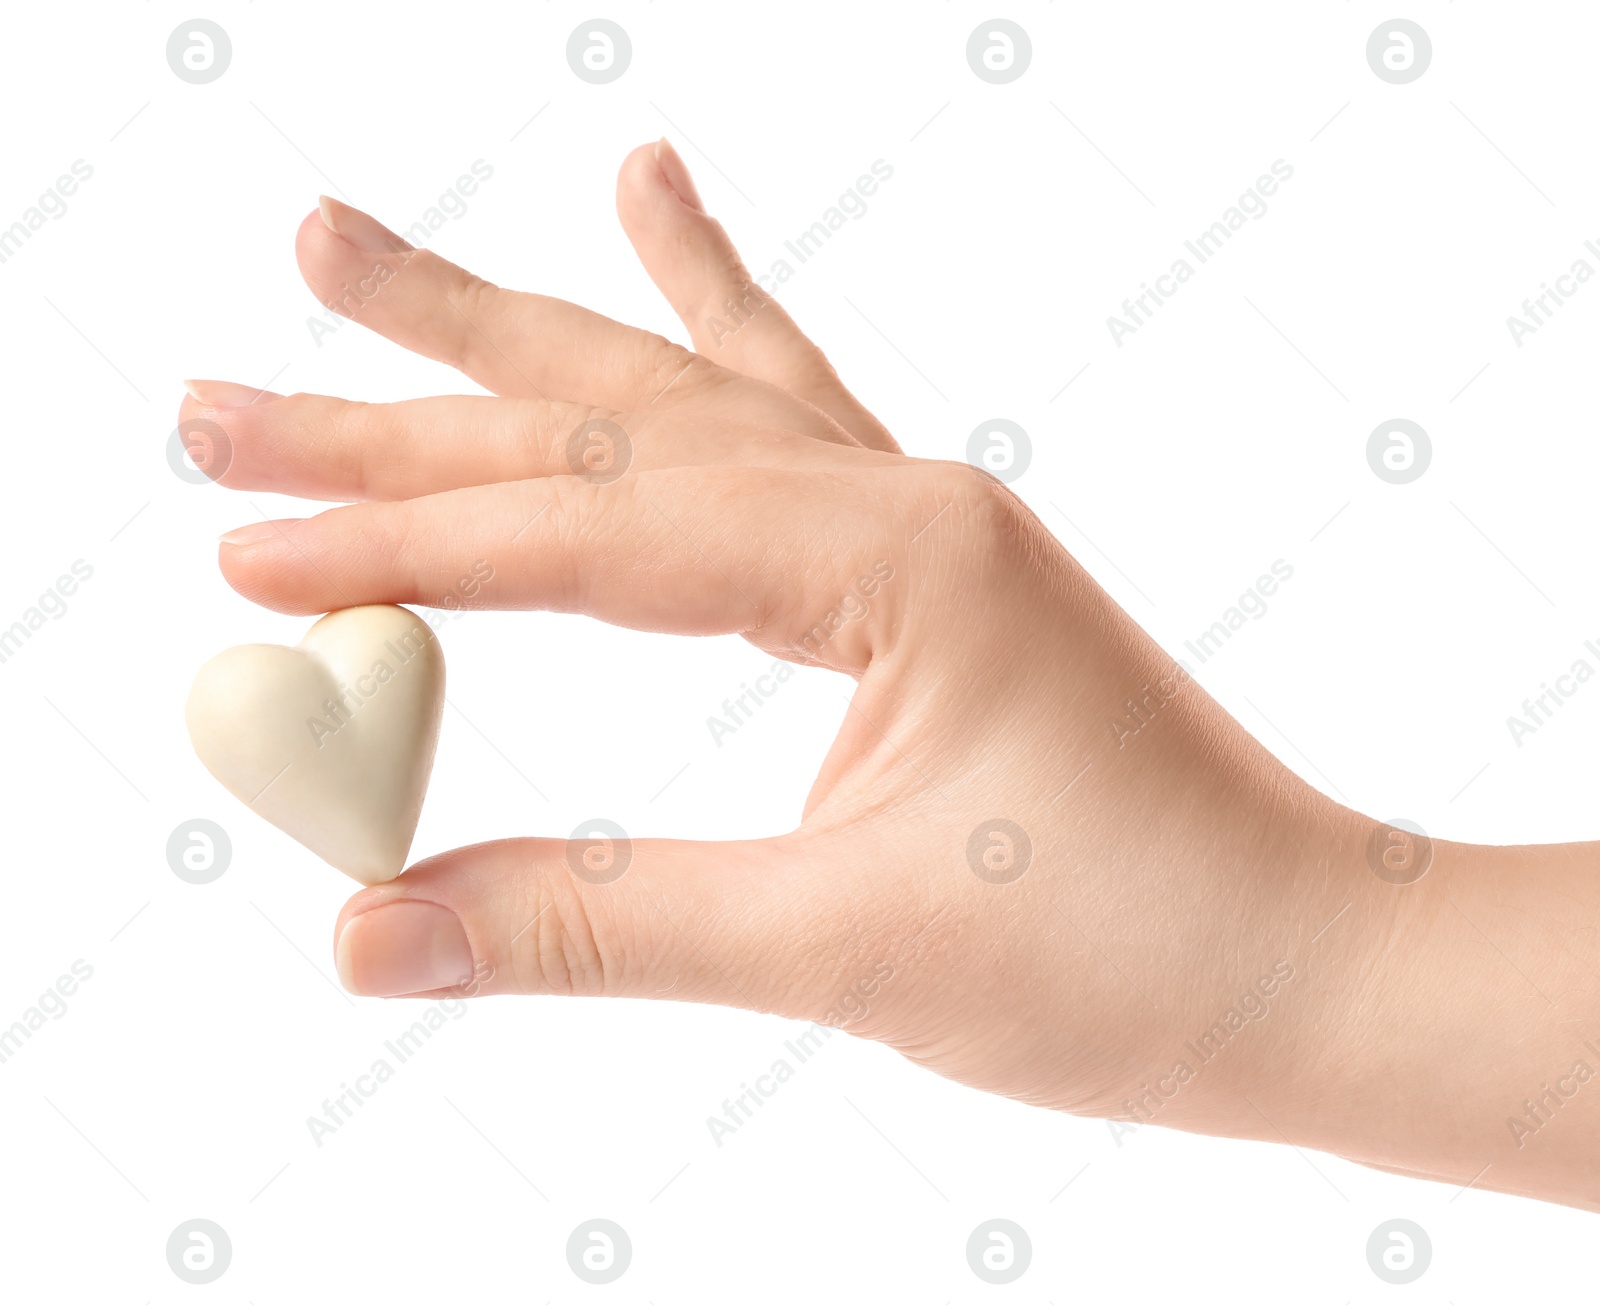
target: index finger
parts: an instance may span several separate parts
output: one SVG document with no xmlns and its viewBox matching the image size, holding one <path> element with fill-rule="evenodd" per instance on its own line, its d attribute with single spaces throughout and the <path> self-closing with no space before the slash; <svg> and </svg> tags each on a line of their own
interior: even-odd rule
<svg viewBox="0 0 1600 1305">
<path fill-rule="evenodd" d="M 692 635 L 739 633 L 765 644 L 804 644 L 806 633 L 875 557 L 895 556 L 887 535 L 900 527 L 881 512 L 888 471 L 867 471 L 850 478 L 811 470 L 704 466 L 647 471 L 602 485 L 569 475 L 466 488 L 409 500 L 339 507 L 304 520 L 257 523 L 223 537 L 219 560 L 226 580 L 243 595 L 276 611 L 310 614 L 363 604 L 410 603 L 431 606 L 553 610 L 585 614 L 626 627 Z M 858 619 L 838 638 L 829 633 L 826 663 L 845 669 L 865 669 L 878 620 Z"/>
</svg>

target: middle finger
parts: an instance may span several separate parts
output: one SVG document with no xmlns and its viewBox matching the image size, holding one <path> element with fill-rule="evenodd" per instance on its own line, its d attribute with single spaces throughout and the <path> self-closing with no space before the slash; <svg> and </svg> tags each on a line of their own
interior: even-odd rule
<svg viewBox="0 0 1600 1305">
<path fill-rule="evenodd" d="M 554 475 L 579 475 L 602 482 L 635 471 L 718 463 L 775 467 L 834 466 L 848 452 L 866 455 L 865 449 L 797 437 L 787 431 L 718 416 L 711 405 L 638 414 L 533 398 L 445 396 L 372 404 L 313 394 L 263 395 L 248 403 L 246 388 L 199 381 L 181 407 L 179 420 L 188 440 L 223 445 L 209 450 L 214 478 L 230 489 L 268 491 L 327 501 L 395 500 L 479 485 Z M 213 406 L 201 401 L 237 398 L 242 406 Z"/>
</svg>

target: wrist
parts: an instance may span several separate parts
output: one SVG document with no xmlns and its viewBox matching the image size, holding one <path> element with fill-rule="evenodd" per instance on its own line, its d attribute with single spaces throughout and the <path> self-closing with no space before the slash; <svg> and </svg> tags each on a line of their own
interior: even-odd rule
<svg viewBox="0 0 1600 1305">
<path fill-rule="evenodd" d="M 1343 808 L 1331 809 L 1317 865 L 1303 870 L 1301 917 L 1309 928 L 1291 949 L 1297 971 L 1276 1064 L 1256 1066 L 1255 1127 L 1242 1115 L 1243 1134 L 1333 1153 L 1357 1162 L 1455 1184 L 1526 1194 L 1597 1209 L 1600 1195 L 1592 1176 L 1600 1159 L 1600 1008 L 1591 981 L 1600 903 L 1593 888 L 1600 865 L 1593 846 L 1495 847 L 1445 842 L 1398 832 Z"/>
</svg>

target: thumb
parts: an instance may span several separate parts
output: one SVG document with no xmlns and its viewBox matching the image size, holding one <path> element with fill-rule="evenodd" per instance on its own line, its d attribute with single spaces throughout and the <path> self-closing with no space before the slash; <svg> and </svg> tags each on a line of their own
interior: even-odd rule
<svg viewBox="0 0 1600 1305">
<path fill-rule="evenodd" d="M 424 860 L 393 881 L 357 893 L 339 914 L 335 946 L 338 973 L 346 989 L 365 996 L 524 994 L 656 997 L 724 1004 L 801 1019 L 818 1019 L 859 972 L 861 939 L 842 936 L 837 895 L 827 888 L 827 875 L 792 847 L 797 837 L 721 844 L 628 839 L 615 829 L 614 836 L 571 840 L 517 839 L 474 845 Z"/>
<path fill-rule="evenodd" d="M 867 448 L 899 452 L 899 447 L 881 423 L 847 390 L 823 353 L 750 274 L 722 226 L 707 214 L 685 163 L 664 138 L 630 152 L 619 173 L 617 199 L 619 218 L 645 269 L 690 332 L 696 351 L 720 364 L 781 388 L 821 409 Z"/>
</svg>

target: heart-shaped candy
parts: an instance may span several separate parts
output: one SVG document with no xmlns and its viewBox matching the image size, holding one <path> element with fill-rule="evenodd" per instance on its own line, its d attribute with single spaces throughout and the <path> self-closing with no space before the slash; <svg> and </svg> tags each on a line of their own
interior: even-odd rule
<svg viewBox="0 0 1600 1305">
<path fill-rule="evenodd" d="M 212 775 L 256 812 L 339 870 L 369 886 L 392 879 L 403 870 L 431 772 L 444 703 L 444 661 L 436 635 L 418 615 L 398 606 L 363 606 L 336 611 L 316 621 L 298 647 L 258 644 L 234 647 L 209 660 L 197 674 L 186 705 L 187 726 L 197 755 Z"/>
</svg>

